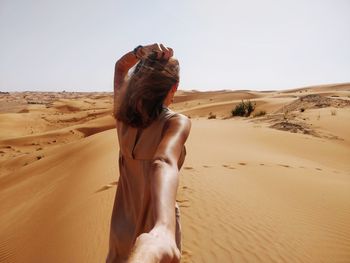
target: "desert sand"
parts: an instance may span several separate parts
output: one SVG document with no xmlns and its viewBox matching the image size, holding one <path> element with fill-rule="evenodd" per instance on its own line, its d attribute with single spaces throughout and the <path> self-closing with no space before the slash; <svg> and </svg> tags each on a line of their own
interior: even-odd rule
<svg viewBox="0 0 350 263">
<path fill-rule="evenodd" d="M 190 117 L 192 121 L 192 130 L 187 142 L 187 157 L 180 174 L 180 184 L 177 198 L 182 214 L 183 245 L 182 262 L 277 262 L 350 262 L 350 84 L 336 84 L 267 92 L 225 90 L 212 92 L 178 91 L 172 109 Z M 109 224 L 118 177 L 118 143 L 112 111 L 113 93 L 31 92 L 0 93 L 0 262 L 33 263 L 44 262 L 57 263 L 76 262 L 93 263 L 104 262 L 108 248 Z M 243 99 L 256 103 L 256 109 L 250 117 L 231 117 L 231 110 Z"/>
</svg>

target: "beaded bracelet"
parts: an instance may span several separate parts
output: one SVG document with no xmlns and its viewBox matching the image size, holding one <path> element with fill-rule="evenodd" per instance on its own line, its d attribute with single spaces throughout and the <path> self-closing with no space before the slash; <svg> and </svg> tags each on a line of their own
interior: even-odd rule
<svg viewBox="0 0 350 263">
<path fill-rule="evenodd" d="M 133 53 L 138 60 L 139 58 L 137 55 L 138 50 L 141 48 L 143 48 L 143 46 L 142 45 L 138 45 L 135 49 L 134 47 Z"/>
</svg>

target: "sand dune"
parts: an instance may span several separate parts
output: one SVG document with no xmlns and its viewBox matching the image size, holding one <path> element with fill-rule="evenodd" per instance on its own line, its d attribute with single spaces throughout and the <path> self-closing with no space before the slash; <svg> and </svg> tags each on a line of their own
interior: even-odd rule
<svg viewBox="0 0 350 263">
<path fill-rule="evenodd" d="M 172 108 L 190 116 L 192 120 L 192 130 L 186 145 L 188 154 L 182 170 L 177 200 L 182 214 L 183 238 L 183 262 L 350 262 L 350 121 L 350 107 L 343 101 L 338 105 L 338 100 L 350 100 L 350 86 L 337 84 L 304 88 L 281 92 L 226 91 L 210 92 L 180 91 Z M 118 178 L 118 144 L 112 116 L 112 96 L 106 93 L 25 93 L 0 94 L 0 97 L 0 137 L 0 262 L 58 262 L 104 262 L 108 247 L 109 222 Z M 243 99 L 249 99 L 256 104 L 256 111 L 265 110 L 267 115 L 255 118 L 229 117 L 233 107 Z M 299 104 L 309 94 L 316 94 L 319 105 L 309 103 Z M 208 119 L 209 114 L 216 115 L 216 119 Z"/>
</svg>

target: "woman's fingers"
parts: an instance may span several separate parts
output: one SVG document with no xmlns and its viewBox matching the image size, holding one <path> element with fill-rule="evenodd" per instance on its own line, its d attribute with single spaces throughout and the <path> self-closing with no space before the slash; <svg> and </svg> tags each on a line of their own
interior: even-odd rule
<svg viewBox="0 0 350 263">
<path fill-rule="evenodd" d="M 162 44 L 160 44 L 160 49 L 164 52 L 168 52 L 168 48 L 166 47 Z"/>
<path fill-rule="evenodd" d="M 167 60 L 171 59 L 169 58 L 172 57 L 173 53 L 173 50 L 171 48 L 167 47 L 166 47 L 162 44 L 160 44 L 160 48 L 162 49 L 162 59 Z"/>
<path fill-rule="evenodd" d="M 169 47 L 168 47 L 170 54 L 170 56 L 171 58 L 174 54 L 173 49 Z"/>
<path fill-rule="evenodd" d="M 171 58 L 173 54 L 173 50 L 167 47 L 162 44 L 157 44 L 157 46 L 154 51 L 155 51 L 157 55 L 157 59 L 164 60 L 169 60 L 170 56 Z"/>
<path fill-rule="evenodd" d="M 155 54 L 155 58 L 161 60 L 169 60 L 173 55 L 173 49 L 170 48 L 165 46 L 162 44 L 155 43 L 150 45 L 144 46 L 143 51 L 146 55 L 147 56 L 153 53 Z"/>
<path fill-rule="evenodd" d="M 158 53 L 158 52 L 160 49 L 159 45 L 156 43 L 152 44 L 144 46 L 143 46 L 142 50 L 144 54 L 142 54 L 146 57 L 153 53 L 159 54 Z"/>
</svg>

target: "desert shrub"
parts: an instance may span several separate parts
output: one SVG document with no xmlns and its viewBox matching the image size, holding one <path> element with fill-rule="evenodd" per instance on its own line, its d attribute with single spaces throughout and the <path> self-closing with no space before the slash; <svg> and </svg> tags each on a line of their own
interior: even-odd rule
<svg viewBox="0 0 350 263">
<path fill-rule="evenodd" d="M 304 112 L 305 110 L 305 108 L 301 108 L 300 111 L 300 112 Z"/>
<path fill-rule="evenodd" d="M 331 115 L 334 116 L 335 116 L 337 112 L 335 112 L 337 111 L 333 109 L 332 111 L 331 109 Z"/>
<path fill-rule="evenodd" d="M 242 102 L 236 105 L 234 109 L 233 109 L 231 113 L 232 113 L 232 116 L 244 116 L 246 112 L 245 109 L 245 105 L 242 99 Z"/>
<path fill-rule="evenodd" d="M 266 115 L 266 111 L 262 110 L 260 110 L 260 111 L 254 114 L 253 117 L 258 117 Z"/>
<path fill-rule="evenodd" d="M 242 100 L 239 104 L 237 104 L 233 110 L 231 112 L 232 116 L 243 116 L 248 117 L 254 111 L 255 107 L 255 103 L 253 103 L 249 100 L 245 102 L 245 101 Z"/>
<path fill-rule="evenodd" d="M 255 103 L 254 105 L 249 99 L 248 102 L 245 103 L 246 109 L 246 116 L 250 116 L 250 114 L 254 111 L 255 107 Z"/>
</svg>

